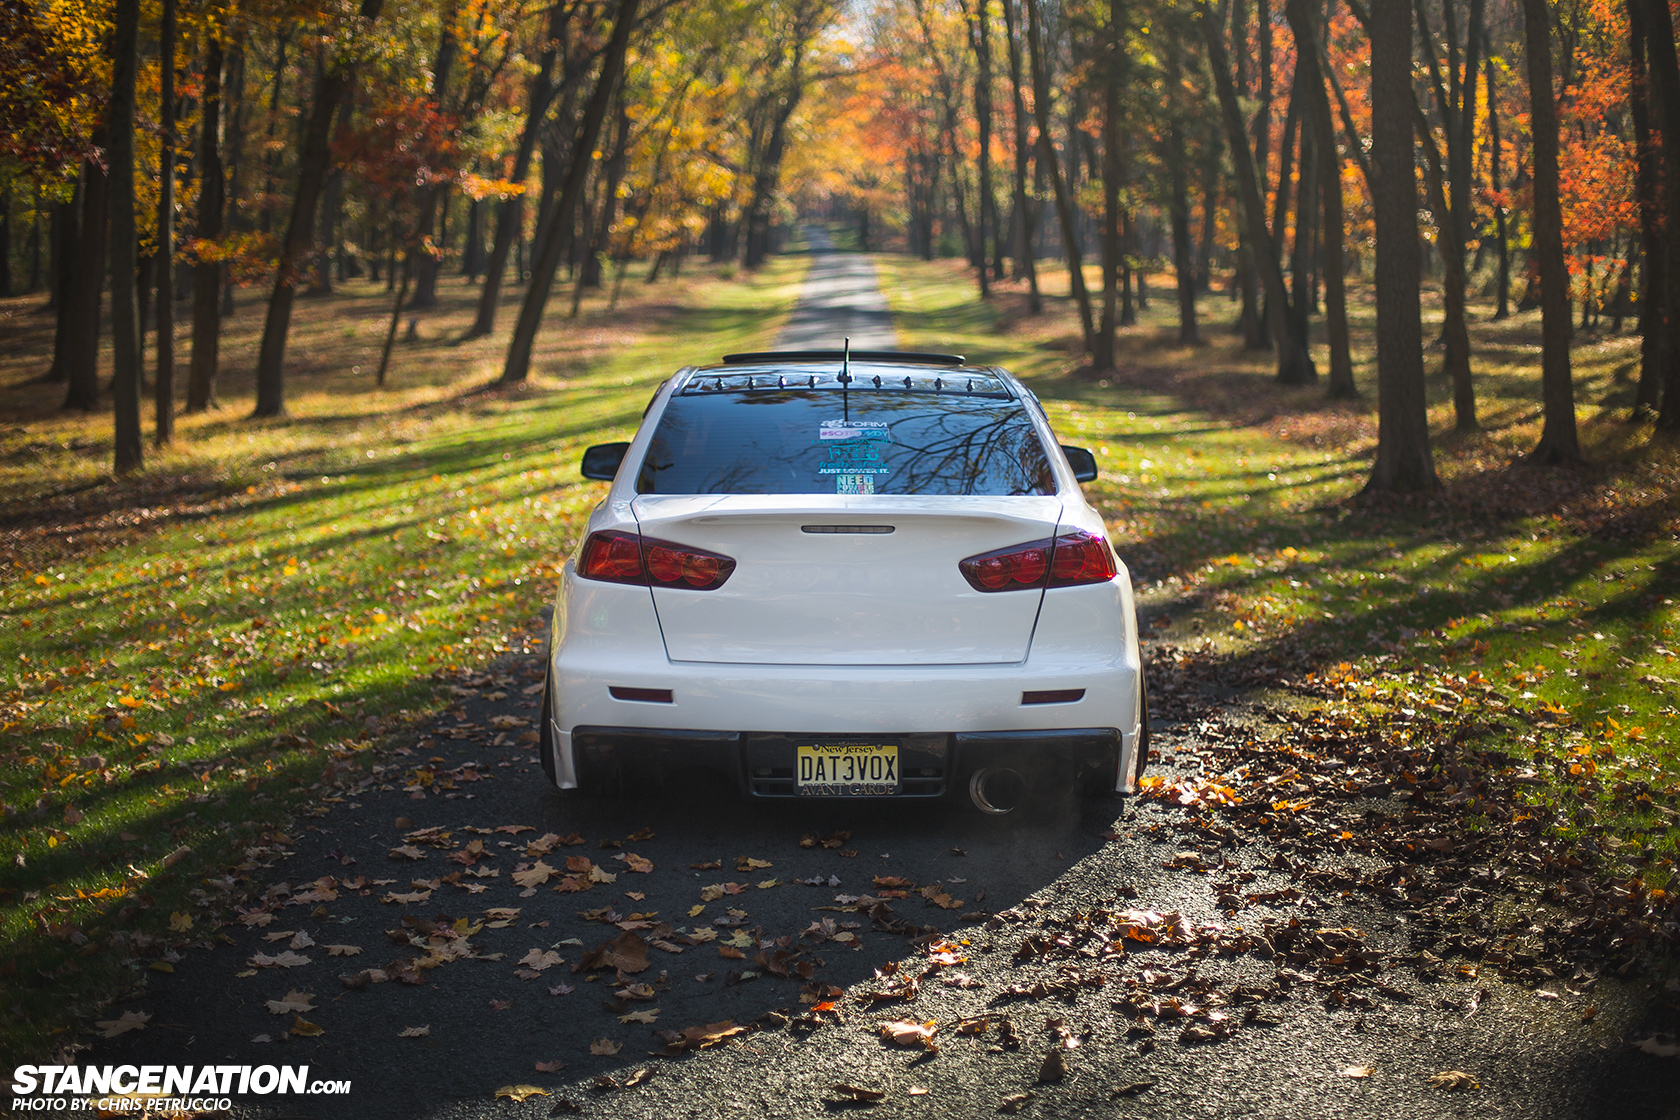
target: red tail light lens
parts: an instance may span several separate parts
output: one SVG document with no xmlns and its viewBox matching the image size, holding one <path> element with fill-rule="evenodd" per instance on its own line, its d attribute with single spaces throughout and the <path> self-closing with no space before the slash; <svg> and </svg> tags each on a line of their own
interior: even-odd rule
<svg viewBox="0 0 1680 1120">
<path fill-rule="evenodd" d="M 643 572 L 639 536 L 613 531 L 600 531 L 591 535 L 585 543 L 577 568 L 578 574 L 587 578 L 603 581 L 646 585 L 647 580 Z"/>
<path fill-rule="evenodd" d="M 1053 542 L 1047 539 L 1014 546 L 961 560 L 958 567 L 971 586 L 981 592 L 994 592 L 1042 586 L 1044 576 L 1050 565 Z"/>
<path fill-rule="evenodd" d="M 1113 555 L 1105 539 L 1083 531 L 1060 535 L 1056 540 L 1049 582 L 1049 587 L 1061 587 L 1106 582 L 1118 574 Z"/>
<path fill-rule="evenodd" d="M 637 535 L 615 531 L 601 531 L 591 535 L 585 543 L 577 569 L 579 575 L 586 578 L 639 585 L 711 590 L 721 587 L 733 572 L 737 562 L 729 557 L 690 547 L 663 541 L 641 539 Z"/>
<path fill-rule="evenodd" d="M 994 592 L 1032 588 L 1073 586 L 1107 581 L 1117 573 L 1112 554 L 1103 538 L 1077 530 L 1055 538 L 1030 542 L 967 558 L 959 562 L 959 568 L 968 583 L 979 592 Z"/>
</svg>

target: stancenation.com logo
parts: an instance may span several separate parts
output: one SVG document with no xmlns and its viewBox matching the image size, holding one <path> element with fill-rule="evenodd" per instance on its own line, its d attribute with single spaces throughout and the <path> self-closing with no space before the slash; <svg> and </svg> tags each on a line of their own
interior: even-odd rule
<svg viewBox="0 0 1680 1120">
<path fill-rule="evenodd" d="M 309 1066 L 241 1065 L 123 1065 L 87 1066 L 65 1065 L 21 1065 L 13 1069 L 10 1106 L 15 1112 L 80 1111 L 113 1113 L 171 1110 L 207 1113 L 232 1110 L 233 1096 L 282 1094 L 317 1095 L 350 1093 L 350 1080 L 308 1080 Z"/>
</svg>

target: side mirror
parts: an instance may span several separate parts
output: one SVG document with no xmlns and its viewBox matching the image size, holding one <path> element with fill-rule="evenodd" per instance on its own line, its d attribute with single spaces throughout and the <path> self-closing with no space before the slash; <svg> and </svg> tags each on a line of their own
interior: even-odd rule
<svg viewBox="0 0 1680 1120">
<path fill-rule="evenodd" d="M 592 446 L 586 449 L 582 458 L 581 471 L 582 476 L 587 479 L 610 481 L 615 478 L 630 445 L 626 441 Z"/>
<path fill-rule="evenodd" d="M 1066 457 L 1077 481 L 1083 483 L 1095 480 L 1098 476 L 1098 470 L 1094 455 L 1087 449 L 1063 445 L 1061 449 Z"/>
</svg>

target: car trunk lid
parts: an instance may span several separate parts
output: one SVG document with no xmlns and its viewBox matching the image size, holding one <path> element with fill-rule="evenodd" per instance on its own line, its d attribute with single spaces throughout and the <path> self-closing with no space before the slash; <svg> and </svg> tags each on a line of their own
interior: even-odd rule
<svg viewBox="0 0 1680 1120">
<path fill-rule="evenodd" d="M 1015 663 L 1027 655 L 1043 591 L 1035 588 L 982 594 L 964 580 L 957 563 L 967 556 L 1055 535 L 1062 503 L 1052 496 L 964 497 L 808 495 L 640 495 L 632 503 L 643 536 L 722 553 L 737 560 L 737 567 L 723 587 L 708 592 L 655 586 L 653 596 L 668 656 L 675 661 L 775 664 L 858 665 Z"/>
</svg>

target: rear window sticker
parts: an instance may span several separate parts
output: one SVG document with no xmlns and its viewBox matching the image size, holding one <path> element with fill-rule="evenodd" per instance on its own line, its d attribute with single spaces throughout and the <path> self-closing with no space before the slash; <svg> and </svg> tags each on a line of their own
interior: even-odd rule
<svg viewBox="0 0 1680 1120">
<path fill-rule="evenodd" d="M 835 476 L 836 486 L 835 494 L 864 495 L 875 493 L 874 480 L 873 474 L 841 474 Z"/>
<path fill-rule="evenodd" d="M 827 420 L 822 422 L 819 432 L 819 441 L 860 440 L 892 441 L 886 422 Z"/>
</svg>

